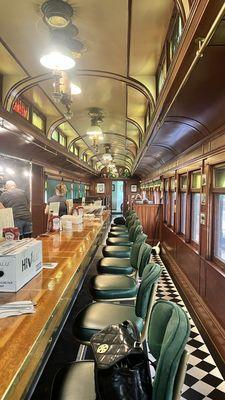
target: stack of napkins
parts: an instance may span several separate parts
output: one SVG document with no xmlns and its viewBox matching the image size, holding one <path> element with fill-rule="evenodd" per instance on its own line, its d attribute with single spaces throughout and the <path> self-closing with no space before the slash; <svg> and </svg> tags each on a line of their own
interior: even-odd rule
<svg viewBox="0 0 225 400">
<path fill-rule="evenodd" d="M 0 306 L 0 318 L 4 318 L 12 316 L 16 316 L 18 315 L 34 313 L 35 311 L 34 305 L 32 301 L 17 301 L 15 302 L 6 303 L 1 305 Z"/>
</svg>

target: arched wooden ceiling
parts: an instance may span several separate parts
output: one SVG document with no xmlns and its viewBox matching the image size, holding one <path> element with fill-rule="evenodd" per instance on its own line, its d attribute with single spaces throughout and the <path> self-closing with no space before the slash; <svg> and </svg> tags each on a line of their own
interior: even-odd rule
<svg viewBox="0 0 225 400">
<path fill-rule="evenodd" d="M 145 119 L 146 111 L 149 107 L 153 111 L 155 99 L 155 76 L 170 19 L 176 0 L 109 0 L 100 2 L 96 0 L 88 0 L 81 2 L 73 0 L 69 2 L 75 9 L 73 20 L 79 30 L 79 39 L 84 42 L 87 49 L 86 53 L 77 61 L 77 65 L 70 74 L 73 78 L 78 78 L 82 89 L 82 94 L 75 99 L 72 105 L 73 117 L 71 121 L 65 121 L 63 114 L 64 110 L 62 106 L 54 103 L 52 97 L 52 77 L 46 69 L 41 66 L 39 60 L 44 50 L 49 45 L 49 31 L 42 19 L 40 8 L 44 0 L 29 1 L 25 0 L 13 1 L 13 8 L 8 0 L 1 0 L 0 27 L 0 57 L 2 61 L 0 67 L 0 72 L 3 76 L 3 105 L 9 112 L 13 101 L 20 93 L 38 108 L 47 118 L 47 131 L 51 132 L 52 127 L 60 126 L 68 137 L 69 144 L 74 140 L 78 140 L 81 150 L 88 149 L 89 156 L 99 159 L 106 143 L 111 143 L 112 154 L 116 157 L 117 153 L 124 154 L 119 163 L 131 167 L 131 159 L 135 158 L 136 153 L 146 133 Z M 87 109 L 91 107 L 99 107 L 103 110 L 104 120 L 102 127 L 104 134 L 104 140 L 99 146 L 99 154 L 95 151 L 90 140 L 85 134 L 90 123 Z M 186 11 L 185 0 L 183 0 L 182 8 Z"/>
<path fill-rule="evenodd" d="M 161 165 L 169 162 L 180 156 L 184 152 L 193 149 L 201 143 L 207 140 L 210 136 L 217 135 L 219 131 L 224 130 L 225 122 L 225 76 L 224 72 L 225 58 L 225 17 L 219 23 L 215 32 L 212 38 L 205 49 L 202 57 L 200 57 L 188 78 L 172 105 L 167 113 L 169 101 L 166 103 L 166 107 L 162 107 L 162 112 L 159 118 L 160 123 L 155 126 L 147 140 L 148 145 L 138 164 L 136 164 L 135 173 L 144 178 L 157 175 Z M 224 6 L 224 2 L 216 1 L 214 8 L 211 2 L 209 6 L 207 17 L 205 16 L 195 36 L 199 38 L 199 32 L 205 32 L 205 37 L 209 30 L 216 16 Z M 188 59 L 189 65 L 191 60 L 197 49 L 197 43 L 193 40 Z M 157 145 L 158 151 L 155 150 Z"/>
</svg>

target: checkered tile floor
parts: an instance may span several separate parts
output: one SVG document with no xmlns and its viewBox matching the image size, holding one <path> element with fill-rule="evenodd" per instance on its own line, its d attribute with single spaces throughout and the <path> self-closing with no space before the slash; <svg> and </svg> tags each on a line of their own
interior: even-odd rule
<svg viewBox="0 0 225 400">
<path fill-rule="evenodd" d="M 164 266 L 163 272 L 158 286 L 157 299 L 166 299 L 175 302 L 183 308 L 185 309 L 190 319 L 191 329 L 190 338 L 186 347 L 190 354 L 186 377 L 181 399 L 184 400 L 200 400 L 204 399 L 217 400 L 225 400 L 225 383 L 212 357 L 199 332 L 189 314 L 174 284 L 161 259 L 159 256 L 154 256 L 154 261 L 163 266 Z"/>
</svg>

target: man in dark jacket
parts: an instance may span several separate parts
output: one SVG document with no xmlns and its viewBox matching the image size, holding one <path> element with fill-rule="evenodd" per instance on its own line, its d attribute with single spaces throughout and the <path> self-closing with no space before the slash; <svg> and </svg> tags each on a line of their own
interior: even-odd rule
<svg viewBox="0 0 225 400">
<path fill-rule="evenodd" d="M 19 228 L 20 234 L 20 238 L 31 237 L 32 231 L 32 219 L 29 205 L 29 201 L 24 191 L 16 187 L 16 183 L 12 180 L 6 181 L 5 188 L 6 190 L 1 194 L 0 199 L 0 207 L 8 208 L 12 208 L 14 220 L 14 225 Z"/>
</svg>

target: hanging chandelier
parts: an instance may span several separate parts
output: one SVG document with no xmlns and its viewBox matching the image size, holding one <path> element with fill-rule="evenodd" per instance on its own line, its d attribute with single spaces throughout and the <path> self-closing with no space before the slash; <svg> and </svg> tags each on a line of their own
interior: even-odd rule
<svg viewBox="0 0 225 400">
<path fill-rule="evenodd" d="M 100 125 L 103 121 L 103 114 L 101 109 L 100 108 L 92 107 L 94 108 L 90 108 L 88 114 L 90 116 L 91 120 L 91 124 L 86 133 L 87 133 L 88 137 L 92 140 L 93 146 L 93 147 L 97 149 L 98 147 L 99 140 L 103 139 L 103 133 L 101 128 Z"/>
</svg>

